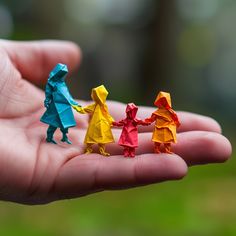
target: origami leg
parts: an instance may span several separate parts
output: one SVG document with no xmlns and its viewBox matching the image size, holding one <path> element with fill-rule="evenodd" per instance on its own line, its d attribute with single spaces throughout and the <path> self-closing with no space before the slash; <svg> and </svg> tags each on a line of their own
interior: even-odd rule
<svg viewBox="0 0 236 236">
<path fill-rule="evenodd" d="M 85 154 L 89 154 L 93 152 L 92 145 L 94 144 L 88 143 L 85 149 Z"/>
<path fill-rule="evenodd" d="M 129 156 L 131 157 L 135 157 L 135 148 L 131 147 L 129 149 Z"/>
<path fill-rule="evenodd" d="M 163 152 L 171 154 L 174 152 L 171 152 L 171 143 L 165 143 L 164 145 L 165 151 Z"/>
<path fill-rule="evenodd" d="M 70 140 L 69 142 L 67 135 L 68 131 L 68 128 L 64 129 L 65 128 L 62 128 L 60 129 L 63 134 L 63 136 L 61 140 L 63 142 L 65 142 L 69 144 L 72 144 Z"/>
<path fill-rule="evenodd" d="M 124 157 L 128 157 L 129 155 L 129 148 L 128 147 L 124 147 L 123 153 Z"/>
<path fill-rule="evenodd" d="M 159 153 L 161 153 L 160 149 L 161 143 L 155 142 L 154 143 L 154 152 L 158 154 Z"/>
<path fill-rule="evenodd" d="M 105 151 L 105 144 L 98 144 L 99 146 L 99 150 L 100 154 L 104 155 L 105 156 L 110 156 L 110 154 L 106 152 Z"/>
<path fill-rule="evenodd" d="M 56 144 L 57 144 L 55 140 L 54 141 L 53 136 L 57 128 L 58 127 L 56 127 L 49 125 L 48 129 L 47 130 L 47 136 L 46 141 L 49 142 Z"/>
</svg>

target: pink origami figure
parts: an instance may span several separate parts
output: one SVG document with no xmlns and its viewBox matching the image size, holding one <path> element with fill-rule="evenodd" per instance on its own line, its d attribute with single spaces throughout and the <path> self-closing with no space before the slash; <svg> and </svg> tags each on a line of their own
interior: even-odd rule
<svg viewBox="0 0 236 236">
<path fill-rule="evenodd" d="M 136 119 L 137 110 L 138 112 L 138 107 L 133 103 L 129 103 L 126 108 L 126 112 L 127 116 L 126 118 L 118 122 L 113 122 L 112 124 L 119 127 L 123 126 L 122 132 L 118 143 L 119 145 L 124 147 L 124 149 L 123 153 L 125 157 L 135 157 L 135 150 L 138 146 L 138 131 L 137 126 L 140 125 L 149 125 L 149 124 L 137 118 Z"/>
</svg>

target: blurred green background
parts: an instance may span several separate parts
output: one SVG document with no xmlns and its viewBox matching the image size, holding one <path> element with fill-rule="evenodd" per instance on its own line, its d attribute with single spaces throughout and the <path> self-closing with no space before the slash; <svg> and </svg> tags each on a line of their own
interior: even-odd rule
<svg viewBox="0 0 236 236">
<path fill-rule="evenodd" d="M 217 118 L 222 126 L 224 135 L 228 137 L 234 146 L 236 139 L 235 127 L 236 113 L 235 105 L 236 97 L 236 32 L 234 22 L 236 22 L 236 1 L 230 0 L 93 0 L 53 0 L 49 1 L 17 0 L 0 0 L 0 37 L 14 40 L 57 39 L 73 40 L 81 46 L 83 53 L 83 62 L 80 69 L 75 74 L 69 85 L 74 96 L 83 99 L 89 99 L 91 87 L 104 83 L 110 92 L 109 98 L 127 103 L 132 101 L 141 105 L 152 105 L 158 90 L 170 91 L 175 110 L 188 110 Z M 184 180 L 122 191 L 100 193 L 79 199 L 54 203 L 44 206 L 24 206 L 4 202 L 0 202 L 0 235 L 87 235 L 112 235 L 116 236 L 141 235 L 159 235 L 164 236 L 175 235 L 180 236 L 236 235 L 236 162 L 233 158 L 225 164 L 201 166 L 191 168 L 188 175 Z"/>
</svg>

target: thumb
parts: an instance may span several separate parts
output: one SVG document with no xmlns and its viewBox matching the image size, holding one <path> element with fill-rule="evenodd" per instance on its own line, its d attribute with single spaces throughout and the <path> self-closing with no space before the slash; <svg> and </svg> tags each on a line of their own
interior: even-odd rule
<svg viewBox="0 0 236 236">
<path fill-rule="evenodd" d="M 46 80 L 50 71 L 55 65 L 56 63 L 61 62 L 67 64 L 72 71 L 80 61 L 80 51 L 75 44 L 68 42 L 49 41 L 35 42 L 15 42 L 3 40 L 0 40 L 0 58 L 1 56 L 0 66 L 0 117 L 16 117 L 29 114 L 37 110 L 42 106 L 43 94 L 41 90 L 34 86 L 29 82 L 39 83 Z"/>
<path fill-rule="evenodd" d="M 0 40 L 0 48 L 4 49 L 15 67 L 21 73 L 22 77 L 34 83 L 39 84 L 46 80 L 49 73 L 57 63 L 62 63 L 68 65 L 69 71 L 73 71 L 79 64 L 81 60 L 81 52 L 79 47 L 74 43 L 66 41 L 46 40 L 42 41 L 20 42 L 14 41 Z"/>
</svg>

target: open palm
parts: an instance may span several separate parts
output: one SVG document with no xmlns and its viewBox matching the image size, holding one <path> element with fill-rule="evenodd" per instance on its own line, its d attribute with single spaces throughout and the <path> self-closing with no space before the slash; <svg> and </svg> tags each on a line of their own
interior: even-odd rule
<svg viewBox="0 0 236 236">
<path fill-rule="evenodd" d="M 61 134 L 57 131 L 54 138 L 58 141 L 58 145 L 45 142 L 47 126 L 39 121 L 41 116 L 45 110 L 43 106 L 44 92 L 37 88 L 34 84 L 46 83 L 49 72 L 59 62 L 67 64 L 71 71 L 79 64 L 81 55 L 77 46 L 69 42 L 48 41 L 34 42 L 15 42 L 0 40 L 0 132 L 0 199 L 29 204 L 37 204 L 46 203 L 60 199 L 77 197 L 91 193 L 108 189 L 119 189 L 159 182 L 169 180 L 179 179 L 185 176 L 187 172 L 187 165 L 200 164 L 226 161 L 231 153 L 231 146 L 227 139 L 222 136 L 219 125 L 213 119 L 185 112 L 178 113 L 182 125 L 178 131 L 178 144 L 173 146 L 175 154 L 154 154 L 151 139 L 152 127 L 140 127 L 139 144 L 136 158 L 122 158 L 122 148 L 115 144 L 108 145 L 107 150 L 112 154 L 109 159 L 97 154 L 83 155 L 83 140 L 89 118 L 83 115 L 75 114 L 78 127 L 69 129 L 69 138 L 74 144 L 70 145 L 59 142 Z M 124 116 L 125 105 L 117 102 L 108 102 L 109 111 L 116 120 L 121 120 Z M 153 108 L 141 107 L 138 114 L 139 118 L 147 118 L 152 112 Z M 120 129 L 112 129 L 117 141 Z M 80 102 L 82 106 L 86 102 Z"/>
</svg>

